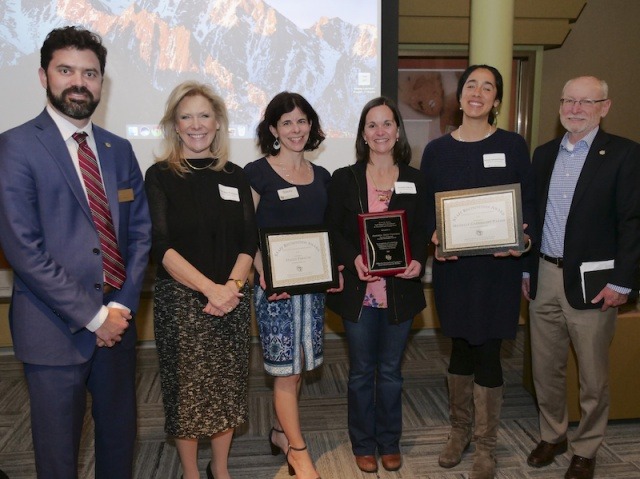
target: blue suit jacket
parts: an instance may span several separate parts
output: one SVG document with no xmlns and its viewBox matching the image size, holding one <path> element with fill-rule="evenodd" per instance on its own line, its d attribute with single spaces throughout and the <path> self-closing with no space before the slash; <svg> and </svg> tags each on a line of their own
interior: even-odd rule
<svg viewBox="0 0 640 479">
<path fill-rule="evenodd" d="M 93 223 L 84 190 L 58 128 L 45 109 L 37 118 L 0 135 L 0 243 L 14 271 L 14 287 L 9 317 L 16 357 L 24 362 L 45 365 L 70 365 L 85 362 L 93 355 L 96 345 L 96 336 L 85 328 L 104 302 L 102 261 L 99 238 Z M 126 267 L 127 279 L 122 289 L 107 297 L 136 311 L 150 247 L 150 220 L 141 172 L 130 143 L 94 125 L 94 133 L 106 191 L 120 249 Z M 135 336 L 126 342 L 135 343 Z"/>
</svg>

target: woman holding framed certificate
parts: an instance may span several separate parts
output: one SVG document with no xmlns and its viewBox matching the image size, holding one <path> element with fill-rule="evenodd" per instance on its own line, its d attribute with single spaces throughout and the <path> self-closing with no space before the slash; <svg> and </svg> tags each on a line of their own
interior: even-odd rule
<svg viewBox="0 0 640 479">
<path fill-rule="evenodd" d="M 324 219 L 330 175 L 326 169 L 313 164 L 304 157 L 305 151 L 315 150 L 325 138 L 317 113 L 303 97 L 297 93 L 283 92 L 275 96 L 267 106 L 262 120 L 257 128 L 258 145 L 265 156 L 245 166 L 245 172 L 251 184 L 258 226 L 262 229 L 278 228 L 295 230 L 302 226 L 322 225 Z M 254 263 L 257 275 L 254 298 L 266 372 L 274 377 L 274 396 L 275 422 L 269 434 L 269 442 L 274 455 L 284 450 L 289 466 L 289 472 L 301 479 L 314 479 L 319 478 L 301 432 L 298 409 L 298 401 L 302 380 L 302 371 L 318 368 L 323 362 L 324 292 L 299 294 L 279 293 L 267 293 L 268 286 L 265 280 L 264 254 L 258 251 Z"/>
<path fill-rule="evenodd" d="M 523 138 L 517 134 L 496 128 L 493 124 L 503 93 L 503 80 L 497 69 L 484 65 L 473 65 L 463 73 L 457 86 L 457 96 L 462 112 L 462 124 L 458 129 L 429 143 L 424 150 L 421 167 L 427 186 L 429 231 L 433 233 L 432 242 L 438 246 L 433 267 L 433 285 L 436 308 L 444 335 L 452 338 L 452 349 L 448 371 L 451 429 L 448 441 L 439 458 L 439 465 L 448 469 L 458 464 L 473 435 L 477 438 L 471 475 L 473 479 L 493 478 L 495 469 L 495 450 L 503 393 L 503 379 L 500 355 L 502 340 L 515 338 L 520 308 L 523 265 L 519 258 L 523 250 L 516 247 L 495 247 L 500 242 L 519 237 L 530 246 L 534 228 L 534 193 L 528 148 Z M 446 239 L 457 244 L 459 253 L 447 256 L 441 253 Z M 449 209 L 442 208 L 435 198 L 443 196 L 453 200 Z M 513 218 L 509 213 L 521 209 L 524 226 Z M 439 237 L 435 230 L 445 232 L 446 238 Z M 475 431 L 471 430 L 475 415 Z"/>
<path fill-rule="evenodd" d="M 349 348 L 348 427 L 356 464 L 362 471 L 372 473 L 378 470 L 376 454 L 380 455 L 382 466 L 389 471 L 400 469 L 402 460 L 399 442 L 402 430 L 402 378 L 400 366 L 413 319 L 426 305 L 420 278 L 427 256 L 426 192 L 423 178 L 420 172 L 409 166 L 411 151 L 399 112 L 394 102 L 380 96 L 366 104 L 361 114 L 356 140 L 356 164 L 335 171 L 330 184 L 327 223 L 333 236 L 337 263 L 344 265 L 344 288 L 342 292 L 327 297 L 328 306 L 342 317 Z M 399 263 L 405 256 L 402 251 L 411 253 L 410 259 L 398 270 Z"/>
</svg>

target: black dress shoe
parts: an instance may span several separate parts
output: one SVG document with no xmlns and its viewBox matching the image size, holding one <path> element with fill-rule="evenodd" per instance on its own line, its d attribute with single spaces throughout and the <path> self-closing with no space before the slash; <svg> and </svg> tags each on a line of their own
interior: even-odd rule
<svg viewBox="0 0 640 479">
<path fill-rule="evenodd" d="M 537 467 L 543 467 L 551 464 L 556 456 L 565 453 L 567 450 L 567 441 L 566 439 L 556 444 L 549 443 L 545 441 L 540 441 L 534 450 L 530 454 L 527 459 L 528 466 Z"/>
<path fill-rule="evenodd" d="M 575 454 L 572 459 L 569 467 L 565 475 L 565 479 L 593 479 L 596 462 L 596 458 L 586 458 Z"/>
</svg>

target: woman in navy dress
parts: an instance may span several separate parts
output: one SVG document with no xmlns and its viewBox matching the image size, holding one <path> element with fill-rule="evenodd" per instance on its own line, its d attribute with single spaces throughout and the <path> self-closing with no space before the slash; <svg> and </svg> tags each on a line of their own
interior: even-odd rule
<svg viewBox="0 0 640 479">
<path fill-rule="evenodd" d="M 265 156 L 245 166 L 245 172 L 251 185 L 259 228 L 319 225 L 323 223 L 327 199 L 327 186 L 331 177 L 327 170 L 306 160 L 303 152 L 315 150 L 325 138 L 316 112 L 302 96 L 296 93 L 282 92 L 274 97 L 266 108 L 263 119 L 257 128 L 258 144 Z M 323 362 L 324 293 L 313 293 L 294 295 L 284 293 L 267 296 L 261 254 L 258 250 L 254 263 L 257 275 L 254 298 L 266 372 L 274 377 L 274 396 L 275 420 L 269 435 L 273 455 L 285 450 L 290 474 L 302 479 L 315 479 L 319 477 L 302 436 L 299 418 L 298 403 L 303 371 L 318 368 Z"/>
<path fill-rule="evenodd" d="M 519 251 L 510 251 L 491 255 L 443 258 L 437 257 L 433 267 L 433 283 L 435 303 L 443 334 L 452 338 L 452 349 L 448 372 L 451 430 L 448 441 L 439 458 L 439 465 L 448 469 L 458 464 L 472 437 L 472 423 L 475 414 L 476 447 L 471 475 L 473 479 L 494 478 L 495 462 L 494 451 L 496 444 L 503 392 L 503 378 L 500 356 L 502 340 L 515 338 L 519 318 L 523 265 Z M 468 68 L 459 80 L 457 95 L 463 115 L 462 125 L 451 133 L 429 143 L 424 150 L 421 167 L 427 183 L 429 229 L 433 232 L 432 243 L 438 243 L 435 227 L 435 192 L 520 183 L 525 234 L 529 247 L 533 232 L 534 194 L 529 153 L 526 143 L 520 135 L 493 127 L 495 109 L 499 106 L 503 91 L 502 77 L 496 68 L 484 65 L 476 65 Z"/>
</svg>

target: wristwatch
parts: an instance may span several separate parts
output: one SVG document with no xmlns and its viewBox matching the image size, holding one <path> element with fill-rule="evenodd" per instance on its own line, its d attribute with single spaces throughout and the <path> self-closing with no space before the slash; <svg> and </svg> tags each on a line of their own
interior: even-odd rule
<svg viewBox="0 0 640 479">
<path fill-rule="evenodd" d="M 229 278 L 228 281 L 233 281 L 239 290 L 241 290 L 243 287 L 245 283 L 245 281 L 244 280 Z"/>
</svg>

